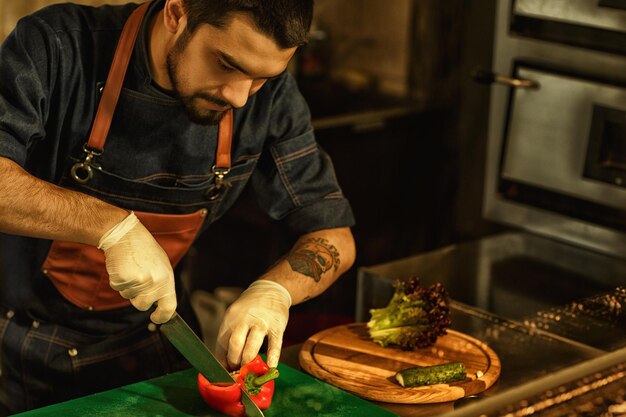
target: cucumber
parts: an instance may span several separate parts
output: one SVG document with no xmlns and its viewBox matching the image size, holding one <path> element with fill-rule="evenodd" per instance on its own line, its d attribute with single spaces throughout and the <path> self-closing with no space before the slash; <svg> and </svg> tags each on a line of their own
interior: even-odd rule
<svg viewBox="0 0 626 417">
<path fill-rule="evenodd" d="M 436 384 L 443 383 L 447 383 L 465 380 L 467 372 L 465 366 L 460 362 L 450 362 L 450 363 L 428 366 L 422 366 L 407 368 L 396 373 L 395 377 L 401 386 L 406 387 L 411 387 Z"/>
</svg>

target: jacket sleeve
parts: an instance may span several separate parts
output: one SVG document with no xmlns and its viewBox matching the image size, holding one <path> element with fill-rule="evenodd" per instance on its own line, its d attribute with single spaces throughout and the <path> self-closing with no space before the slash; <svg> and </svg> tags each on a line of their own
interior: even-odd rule
<svg viewBox="0 0 626 417">
<path fill-rule="evenodd" d="M 315 139 L 308 106 L 298 90 L 294 79 L 287 74 L 283 79 L 274 96 L 269 110 L 271 114 L 266 145 L 256 170 L 251 179 L 259 204 L 272 218 L 283 221 L 293 233 L 301 234 L 328 228 L 351 226 L 355 223 L 350 205 L 339 186 L 331 159 L 320 147 Z"/>
<path fill-rule="evenodd" d="M 25 164 L 28 153 L 35 143 L 45 137 L 45 126 L 49 110 L 49 94 L 54 88 L 57 64 L 57 51 L 55 33 L 41 19 L 31 16 L 20 20 L 15 28 L 0 47 L 0 108 L 0 156 L 8 158 L 23 166 Z"/>
</svg>

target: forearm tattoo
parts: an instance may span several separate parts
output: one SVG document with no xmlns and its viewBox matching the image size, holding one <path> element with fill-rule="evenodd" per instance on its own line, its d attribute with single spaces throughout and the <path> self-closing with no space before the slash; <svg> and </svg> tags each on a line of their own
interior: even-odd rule
<svg viewBox="0 0 626 417">
<path fill-rule="evenodd" d="M 312 278 L 318 283 L 321 279 L 323 274 L 332 269 L 337 270 L 340 264 L 340 258 L 338 250 L 324 238 L 311 238 L 304 241 L 300 244 L 291 252 L 287 255 L 287 259 L 293 271 L 303 274 Z"/>
</svg>

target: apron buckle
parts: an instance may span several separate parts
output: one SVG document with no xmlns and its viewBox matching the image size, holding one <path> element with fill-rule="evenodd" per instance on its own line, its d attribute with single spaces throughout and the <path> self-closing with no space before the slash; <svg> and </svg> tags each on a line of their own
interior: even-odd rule
<svg viewBox="0 0 626 417">
<path fill-rule="evenodd" d="M 230 172 L 230 168 L 224 168 L 213 166 L 212 169 L 212 173 L 214 174 L 215 178 L 215 188 L 218 189 L 218 190 L 227 185 L 224 181 L 226 175 Z"/>
<path fill-rule="evenodd" d="M 73 179 L 80 184 L 84 184 L 88 182 L 92 179 L 93 175 L 93 171 L 91 166 L 91 162 L 94 156 L 102 155 L 102 151 L 99 151 L 92 149 L 87 148 L 86 144 L 83 145 L 83 149 L 87 154 L 83 162 L 76 162 L 72 167 L 70 172 Z"/>
<path fill-rule="evenodd" d="M 230 182 L 225 182 L 225 176 L 230 172 L 230 168 L 224 168 L 213 166 L 212 171 L 215 177 L 214 186 L 209 189 L 205 194 L 208 200 L 213 201 L 217 199 L 221 194 L 222 190 L 231 186 Z"/>
</svg>

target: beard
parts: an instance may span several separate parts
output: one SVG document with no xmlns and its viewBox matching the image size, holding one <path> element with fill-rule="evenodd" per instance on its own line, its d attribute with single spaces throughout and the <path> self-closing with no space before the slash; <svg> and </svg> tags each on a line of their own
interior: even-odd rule
<svg viewBox="0 0 626 417">
<path fill-rule="evenodd" d="M 223 100 L 210 94 L 201 92 L 188 95 L 181 94 L 182 87 L 184 83 L 183 78 L 180 74 L 179 70 L 181 57 L 182 53 L 193 35 L 186 29 L 168 53 L 166 60 L 168 74 L 173 90 L 174 95 L 180 100 L 187 115 L 192 122 L 201 125 L 218 125 L 227 111 L 216 111 L 203 108 L 197 104 L 205 100 L 221 107 L 231 108 L 230 104 Z"/>
</svg>

